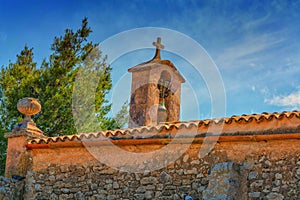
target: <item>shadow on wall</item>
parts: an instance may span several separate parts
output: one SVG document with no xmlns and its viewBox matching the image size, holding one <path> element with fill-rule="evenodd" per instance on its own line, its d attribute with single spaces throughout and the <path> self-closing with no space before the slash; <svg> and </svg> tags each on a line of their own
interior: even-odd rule
<svg viewBox="0 0 300 200">
<path fill-rule="evenodd" d="M 25 181 L 24 179 L 20 180 L 18 180 L 11 178 L 7 178 L 0 176 L 0 199 L 2 200 L 6 199 L 13 200 L 23 200 L 25 189 Z"/>
</svg>

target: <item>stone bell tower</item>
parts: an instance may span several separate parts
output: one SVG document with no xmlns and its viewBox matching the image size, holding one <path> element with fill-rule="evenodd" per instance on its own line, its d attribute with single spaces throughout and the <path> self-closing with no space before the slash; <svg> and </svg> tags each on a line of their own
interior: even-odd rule
<svg viewBox="0 0 300 200">
<path fill-rule="evenodd" d="M 178 121 L 180 117 L 180 107 L 181 85 L 185 80 L 180 74 L 172 62 L 168 60 L 161 60 L 160 49 L 165 48 L 161 43 L 161 38 L 158 37 L 156 42 L 152 42 L 156 49 L 155 56 L 149 61 L 137 65 L 127 70 L 132 73 L 132 84 L 131 91 L 129 128 L 148 125 L 156 125 L 162 122 L 167 122 Z"/>
</svg>

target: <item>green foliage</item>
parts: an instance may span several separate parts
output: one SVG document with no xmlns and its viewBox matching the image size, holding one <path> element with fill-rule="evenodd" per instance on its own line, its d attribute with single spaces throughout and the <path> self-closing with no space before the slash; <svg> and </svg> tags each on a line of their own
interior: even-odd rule
<svg viewBox="0 0 300 200">
<path fill-rule="evenodd" d="M 36 68 L 36 64 L 33 60 L 33 48 L 29 49 L 26 45 L 19 55 L 17 55 L 17 59 L 16 63 L 10 63 L 6 68 L 2 68 L 0 77 L 0 81 L 1 99 L 0 106 L 1 126 L 9 129 L 15 124 L 22 118 L 21 114 L 17 111 L 16 107 L 18 100 L 24 97 L 28 96 L 37 97 L 37 93 L 36 89 L 39 89 L 34 84 L 39 76 L 39 72 Z"/>
<path fill-rule="evenodd" d="M 33 97 L 39 99 L 42 105 L 42 110 L 34 119 L 39 128 L 44 131 L 46 135 L 51 136 L 71 134 L 75 134 L 79 130 L 83 132 L 92 131 L 98 131 L 102 129 L 122 128 L 114 118 L 110 118 L 105 115 L 111 110 L 111 105 L 105 98 L 112 86 L 110 74 L 111 70 L 110 66 L 106 62 L 106 58 L 98 48 L 98 44 L 94 44 L 87 39 L 92 31 L 88 26 L 86 18 L 82 20 L 81 27 L 77 30 L 66 29 L 64 35 L 59 37 L 55 37 L 51 48 L 52 52 L 48 59 L 43 61 L 39 68 L 33 59 L 33 49 L 26 46 L 18 55 L 15 63 L 11 63 L 6 67 L 2 69 L 0 76 L 0 114 L 2 126 L 10 130 L 17 123 L 21 120 L 22 116 L 16 109 L 17 101 L 22 98 L 27 97 Z M 78 98 L 90 94 L 86 99 Z M 77 91 L 79 95 L 73 95 L 73 91 Z M 75 88 L 73 86 L 79 82 Z M 76 118 L 73 118 L 73 112 Z M 72 102 L 76 104 L 72 106 Z M 75 121 L 78 126 L 75 126 Z"/>
<path fill-rule="evenodd" d="M 43 125 L 42 129 L 47 132 L 48 135 L 56 135 L 73 134 L 77 132 L 73 119 L 72 112 L 72 95 L 75 78 L 79 67 L 95 46 L 91 42 L 87 42 L 87 39 L 92 30 L 87 25 L 87 20 L 83 19 L 81 28 L 74 32 L 68 28 L 65 32 L 65 35 L 60 37 L 55 37 L 54 42 L 51 46 L 52 53 L 49 59 L 49 63 L 44 62 L 41 69 L 42 77 L 39 84 L 43 87 L 43 92 L 39 96 L 39 100 L 42 102 L 43 110 L 36 122 L 39 126 Z M 104 69 L 98 68 L 98 70 L 106 70 Z M 94 59 L 100 59 L 99 57 Z"/>
<path fill-rule="evenodd" d="M 114 119 L 116 123 L 114 124 L 116 124 L 116 128 L 121 128 L 123 127 L 128 123 L 129 119 L 129 113 L 128 109 L 129 107 L 129 103 L 127 100 L 122 106 L 120 110 L 116 115 Z"/>
<path fill-rule="evenodd" d="M 4 133 L 8 132 L 1 129 L 0 130 L 0 176 L 4 176 L 6 160 L 6 156 L 7 144 L 7 140 L 8 139 L 4 138 Z"/>
<path fill-rule="evenodd" d="M 99 129 L 110 129 L 115 126 L 114 120 L 105 116 L 111 110 L 111 106 L 105 98 L 112 86 L 111 81 L 110 73 L 111 69 L 106 63 L 106 57 L 102 57 L 102 52 L 98 48 L 94 48 L 86 57 L 83 63 L 78 68 L 76 76 L 76 81 L 73 90 L 73 109 L 74 119 L 77 125 L 77 129 L 81 132 L 88 132 L 99 131 Z"/>
<path fill-rule="evenodd" d="M 4 175 L 7 144 L 7 139 L 3 137 L 5 130 L 11 130 L 13 126 L 22 120 L 23 116 L 17 110 L 17 103 L 19 99 L 26 97 L 33 97 L 39 99 L 42 105 L 42 111 L 37 115 L 33 117 L 39 128 L 44 131 L 46 135 L 51 136 L 73 134 L 80 132 L 98 131 L 104 129 L 113 129 L 122 128 L 127 122 L 128 114 L 127 110 L 128 104 L 123 106 L 116 118 L 110 118 L 105 115 L 111 110 L 111 105 L 105 98 L 112 86 L 110 74 L 111 70 L 110 66 L 106 63 L 106 58 L 99 49 L 98 45 L 88 41 L 88 37 L 92 30 L 87 26 L 87 18 L 83 19 L 81 27 L 76 31 L 66 29 L 65 34 L 59 37 L 55 37 L 51 47 L 52 53 L 48 59 L 43 61 L 40 67 L 34 62 L 33 49 L 26 46 L 17 56 L 16 62 L 10 62 L 7 66 L 2 68 L 0 76 L 0 127 L 5 127 L 0 129 L 0 173 Z"/>
</svg>

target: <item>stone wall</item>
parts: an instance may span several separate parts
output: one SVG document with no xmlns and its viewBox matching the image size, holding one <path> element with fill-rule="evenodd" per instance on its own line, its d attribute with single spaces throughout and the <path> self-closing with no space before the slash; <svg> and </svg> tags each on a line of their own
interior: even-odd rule
<svg viewBox="0 0 300 200">
<path fill-rule="evenodd" d="M 208 178 L 209 183 L 207 188 L 203 192 L 203 200 L 210 199 L 247 199 L 246 176 L 248 172 L 247 168 L 242 165 L 236 163 L 230 162 L 224 162 L 216 164 L 212 167 L 211 172 Z"/>
<path fill-rule="evenodd" d="M 49 167 L 28 173 L 27 180 L 29 180 L 27 190 L 31 194 L 30 198 L 39 199 L 129 199 L 182 199 L 182 194 L 188 194 L 192 196 L 196 199 L 202 199 L 202 191 L 207 187 L 208 183 L 207 177 L 209 173 L 211 162 L 214 160 L 200 159 L 190 151 L 189 154 L 185 154 L 170 165 L 160 170 L 150 171 L 147 170 L 142 173 L 131 173 L 114 169 L 98 162 L 88 162 L 81 165 L 64 165 L 50 164 Z"/>
<path fill-rule="evenodd" d="M 3 200 L 22 200 L 24 195 L 24 185 L 25 181 L 23 180 L 16 180 L 9 178 L 1 177 L 0 175 L 0 199 Z"/>
<path fill-rule="evenodd" d="M 52 166 L 47 170 L 29 173 L 29 178 L 31 178 L 34 184 L 31 185 L 32 194 L 34 194 L 34 199 L 120 199 L 181 199 L 180 195 L 189 193 L 198 199 L 200 199 L 201 189 L 207 187 L 207 181 L 204 175 L 200 173 L 198 175 L 198 170 L 193 170 L 189 172 L 181 169 L 173 169 L 169 168 L 153 172 L 135 173 L 137 174 L 124 172 L 111 169 L 103 165 L 97 165 L 95 166 L 87 166 L 83 167 L 79 166 Z M 202 167 L 203 171 L 205 169 L 207 167 Z"/>
<path fill-rule="evenodd" d="M 299 152 L 293 155 L 289 155 L 288 153 L 284 156 L 277 158 L 272 158 L 269 153 L 264 153 L 256 159 L 254 164 L 249 172 L 248 176 L 248 180 L 247 187 L 249 188 L 248 195 L 250 198 L 257 199 L 274 199 L 278 200 L 285 199 L 300 199 L 300 156 Z"/>
<path fill-rule="evenodd" d="M 33 156 L 33 169 L 27 173 L 25 199 L 182 199 L 183 194 L 191 195 L 195 199 L 212 199 L 216 198 L 223 199 L 300 199 L 300 145 L 299 140 L 274 140 L 276 141 L 252 142 L 220 142 L 215 145 L 213 150 L 205 157 L 199 159 L 199 150 L 202 144 L 192 144 L 185 153 L 171 164 L 161 169 L 152 171 L 146 170 L 141 173 L 131 173 L 114 169 L 89 157 L 83 148 L 34 149 L 30 152 Z M 78 155 L 86 157 L 79 160 Z M 70 161 L 66 156 L 69 151 Z M 75 159 L 70 159 L 74 155 Z"/>
</svg>

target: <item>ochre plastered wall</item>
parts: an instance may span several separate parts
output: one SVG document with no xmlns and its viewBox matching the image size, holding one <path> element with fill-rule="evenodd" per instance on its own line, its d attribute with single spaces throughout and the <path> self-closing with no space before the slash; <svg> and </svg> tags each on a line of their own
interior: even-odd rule
<svg viewBox="0 0 300 200">
<path fill-rule="evenodd" d="M 26 140 L 27 136 L 20 136 L 18 137 L 12 137 L 8 139 L 7 157 L 6 160 L 6 169 L 5 173 L 6 177 L 10 177 L 14 174 L 22 176 L 25 176 L 27 172 L 27 169 L 31 167 L 30 165 L 31 161 L 27 151 L 26 146 L 25 148 L 27 142 Z"/>
<path fill-rule="evenodd" d="M 97 161 L 94 155 L 97 157 L 105 153 L 110 155 L 118 161 L 118 155 L 120 151 L 136 152 L 140 153 L 145 152 L 149 152 L 163 148 L 165 145 L 161 144 L 162 139 L 153 139 L 153 144 L 142 144 L 144 140 L 139 140 L 142 145 L 138 145 L 139 141 L 130 143 L 122 144 L 118 147 L 111 145 L 109 141 L 100 142 L 91 147 L 86 148 L 86 147 L 78 142 L 74 142 L 74 146 L 65 147 L 53 146 L 49 148 L 35 148 L 28 151 L 32 159 L 32 169 L 35 170 L 45 168 L 51 164 L 55 164 L 62 165 L 66 164 L 75 165 L 80 165 L 92 161 Z M 214 151 L 218 151 L 222 156 L 232 161 L 239 163 L 244 162 L 246 158 L 257 157 L 266 153 L 270 155 L 272 159 L 280 159 L 285 156 L 300 153 L 300 139 L 284 139 L 284 134 L 282 139 L 259 141 L 235 141 L 217 142 L 214 147 Z M 197 157 L 202 147 L 202 151 L 204 151 L 206 145 L 199 144 L 178 144 L 174 143 L 168 145 L 170 149 L 170 154 L 183 149 L 189 146 L 186 153 Z M 102 149 L 98 152 L 96 152 L 92 149 Z M 182 145 L 186 146 L 182 149 Z"/>
</svg>

